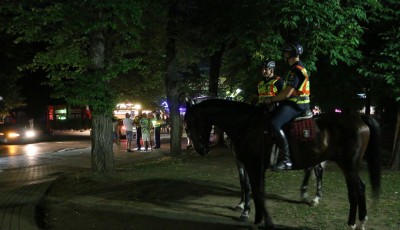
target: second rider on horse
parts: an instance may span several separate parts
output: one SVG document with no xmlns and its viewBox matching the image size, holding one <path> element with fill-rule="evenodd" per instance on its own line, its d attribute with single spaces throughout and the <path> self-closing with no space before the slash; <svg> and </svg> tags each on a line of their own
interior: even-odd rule
<svg viewBox="0 0 400 230">
<path fill-rule="evenodd" d="M 289 73 L 286 79 L 286 87 L 275 96 L 264 100 L 265 104 L 269 105 L 276 102 L 280 102 L 279 107 L 274 112 L 269 122 L 269 126 L 271 131 L 271 135 L 276 141 L 281 153 L 283 154 L 283 160 L 277 163 L 273 168 L 273 170 L 287 170 L 292 168 L 292 163 L 290 158 L 288 141 L 284 132 L 282 129 L 283 125 L 301 114 L 309 108 L 310 98 L 310 83 L 308 74 L 299 57 L 303 52 L 303 47 L 296 42 L 284 44 L 282 50 L 284 59 L 290 67 Z"/>
</svg>

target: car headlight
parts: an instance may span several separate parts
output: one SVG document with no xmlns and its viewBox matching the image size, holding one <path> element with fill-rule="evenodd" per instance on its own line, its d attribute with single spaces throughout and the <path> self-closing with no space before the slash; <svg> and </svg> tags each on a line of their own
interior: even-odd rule
<svg viewBox="0 0 400 230">
<path fill-rule="evenodd" d="M 35 132 L 33 131 L 26 131 L 26 137 L 34 137 L 35 136 Z"/>
<path fill-rule="evenodd" d="M 9 139 L 10 138 L 15 138 L 20 136 L 20 134 L 16 133 L 12 133 L 14 132 L 8 134 Z"/>
</svg>

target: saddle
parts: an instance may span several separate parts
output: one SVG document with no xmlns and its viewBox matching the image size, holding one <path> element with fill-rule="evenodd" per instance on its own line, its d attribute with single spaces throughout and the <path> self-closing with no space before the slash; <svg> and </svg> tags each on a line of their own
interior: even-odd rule
<svg viewBox="0 0 400 230">
<path fill-rule="evenodd" d="M 306 142 L 311 141 L 314 139 L 315 135 L 315 128 L 312 110 L 308 109 L 301 114 L 297 117 L 293 119 L 283 126 L 283 129 L 287 137 L 289 144 L 301 142 Z M 275 143 L 275 142 L 268 134 L 267 136 L 267 141 L 270 143 Z"/>
<path fill-rule="evenodd" d="M 295 118 L 283 127 L 283 129 L 287 136 L 289 144 L 293 143 L 304 142 L 312 141 L 314 139 L 315 135 L 315 127 L 314 123 L 313 114 L 311 110 L 307 108 L 302 114 Z"/>
</svg>

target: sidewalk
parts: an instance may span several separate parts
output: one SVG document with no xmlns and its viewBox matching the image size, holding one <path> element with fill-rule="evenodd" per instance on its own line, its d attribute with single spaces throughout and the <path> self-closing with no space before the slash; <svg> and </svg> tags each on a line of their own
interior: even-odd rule
<svg viewBox="0 0 400 230">
<path fill-rule="evenodd" d="M 149 210 L 147 204 L 133 209 L 120 202 L 102 202 L 102 197 L 90 196 L 86 195 L 71 197 L 62 206 L 58 200 L 44 199 L 47 190 L 58 178 L 68 175 L 74 175 L 90 170 L 90 148 L 86 148 L 53 153 L 60 157 L 48 164 L 2 171 L 0 175 L 0 230 L 36 230 L 45 228 L 44 218 L 45 212 L 44 208 L 67 213 L 74 210 L 89 210 L 97 215 L 91 216 L 82 214 L 70 220 L 70 226 L 55 226 L 47 229 L 119 229 L 110 226 L 120 226 L 120 222 L 112 223 L 118 221 L 133 222 L 132 226 L 128 224 L 122 229 L 249 229 L 249 223 L 243 224 L 225 218 L 212 218 L 186 213 L 182 210 L 154 209 Z M 118 171 L 121 165 L 132 164 L 148 159 L 161 157 L 169 153 L 169 140 L 164 137 L 162 140 L 161 149 L 152 150 L 147 152 L 137 151 L 130 153 L 125 152 L 125 141 L 121 142 L 120 146 L 114 146 L 115 165 Z M 101 217 L 110 219 L 108 226 L 100 226 L 96 225 Z M 79 217 L 83 218 L 80 223 L 86 223 L 82 226 L 76 226 Z M 186 149 L 186 138 L 182 138 L 182 148 Z M 113 215 L 117 218 L 109 218 Z"/>
</svg>

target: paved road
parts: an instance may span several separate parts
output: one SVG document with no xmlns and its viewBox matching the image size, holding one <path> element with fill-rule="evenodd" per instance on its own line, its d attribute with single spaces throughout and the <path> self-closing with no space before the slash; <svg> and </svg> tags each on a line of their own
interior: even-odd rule
<svg viewBox="0 0 400 230">
<path fill-rule="evenodd" d="M 50 137 L 43 137 L 42 140 L 34 143 L 15 145 L 0 145 L 0 172 L 7 169 L 12 169 L 26 167 L 31 167 L 37 165 L 41 165 L 58 158 L 59 154 L 60 153 L 78 149 L 85 149 L 90 147 L 90 138 L 88 130 L 87 132 L 55 132 L 54 136 Z"/>
<path fill-rule="evenodd" d="M 0 145 L 0 229 L 38 229 L 36 220 L 37 216 L 36 206 L 47 189 L 60 173 L 69 173 L 78 171 L 84 168 L 90 167 L 90 159 L 89 155 L 90 139 L 89 132 L 55 132 L 54 136 L 45 138 L 35 143 L 15 145 Z"/>
<path fill-rule="evenodd" d="M 56 178 L 63 175 L 77 173 L 91 170 L 91 164 L 90 149 L 91 143 L 89 131 L 85 132 L 55 132 L 54 136 L 46 138 L 34 143 L 15 145 L 0 145 L 0 229 L 22 230 L 31 229 L 35 230 L 41 229 L 40 222 L 43 218 L 38 205 L 46 191 Z M 132 153 L 125 152 L 126 140 L 122 140 L 119 146 L 114 144 L 114 156 L 116 166 L 143 159 L 155 157 L 169 152 L 169 134 L 161 134 L 161 149 L 156 150 L 144 153 L 136 150 Z M 186 139 L 182 137 L 182 146 L 186 148 Z M 137 147 L 134 142 L 133 146 Z"/>
</svg>

